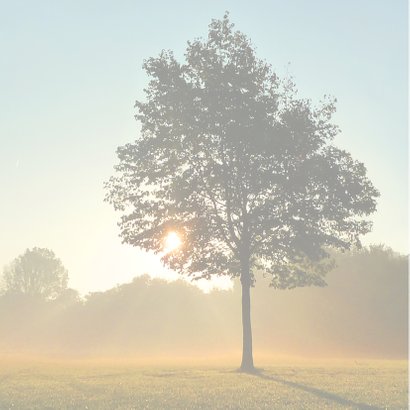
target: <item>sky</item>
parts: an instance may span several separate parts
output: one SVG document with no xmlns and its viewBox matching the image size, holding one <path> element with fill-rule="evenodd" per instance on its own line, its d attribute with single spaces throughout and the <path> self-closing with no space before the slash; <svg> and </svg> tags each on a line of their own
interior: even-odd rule
<svg viewBox="0 0 410 410">
<path fill-rule="evenodd" d="M 0 1 L 0 232 L 0 269 L 28 248 L 36 246 L 52 249 L 69 271 L 69 285 L 84 294 L 93 291 L 102 291 L 146 272 L 159 275 L 173 275 L 163 268 L 157 257 L 120 243 L 118 224 L 119 215 L 105 202 L 103 184 L 113 173 L 116 148 L 138 137 L 138 125 L 134 118 L 134 101 L 143 98 L 147 77 L 141 66 L 145 58 L 158 55 L 162 49 L 172 49 L 181 60 L 188 40 L 206 36 L 210 19 L 221 18 L 227 9 L 235 26 L 251 38 L 259 57 L 267 60 L 279 76 L 292 75 L 301 96 L 318 103 L 326 93 L 338 99 L 335 121 L 342 130 L 334 142 L 365 164 L 370 178 L 381 194 L 372 232 L 362 239 L 364 244 L 383 243 L 402 253 L 408 253 L 408 33 L 408 13 L 406 0 L 348 0 L 331 2 L 323 0 L 221 1 L 101 1 Z"/>
</svg>

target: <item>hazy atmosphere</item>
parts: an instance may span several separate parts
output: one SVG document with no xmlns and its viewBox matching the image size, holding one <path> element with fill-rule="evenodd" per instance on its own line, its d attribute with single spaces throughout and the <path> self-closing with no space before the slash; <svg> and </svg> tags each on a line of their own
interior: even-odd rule
<svg viewBox="0 0 410 410">
<path fill-rule="evenodd" d="M 290 409 L 406 409 L 408 404 L 408 7 L 407 1 L 301 1 L 116 2 L 86 1 L 0 2 L 0 90 L 0 182 L 3 194 L 0 205 L 0 409 L 75 409 L 283 408 Z"/>
<path fill-rule="evenodd" d="M 37 355 L 68 358 L 126 358 L 145 363 L 165 359 L 172 362 L 191 360 L 202 362 L 204 358 L 224 361 L 231 360 L 240 355 L 240 290 L 237 282 L 233 291 L 220 291 L 207 294 L 181 281 L 170 283 L 157 279 L 151 281 L 146 276 L 103 293 L 92 293 L 82 303 L 70 292 L 53 303 L 4 297 L 0 303 L 0 321 L 2 325 L 0 348 L 9 355 L 15 356 L 22 352 L 30 357 Z M 261 276 L 253 293 L 253 326 L 257 344 L 256 355 L 270 360 L 290 358 L 354 358 L 358 360 L 372 358 L 407 359 L 407 259 L 382 248 L 373 248 L 370 250 L 337 257 L 339 267 L 329 274 L 327 288 L 303 288 L 290 291 L 274 290 L 268 287 L 268 281 Z M 371 280 L 373 284 L 370 292 L 367 285 Z"/>
<path fill-rule="evenodd" d="M 4 194 L 1 203 L 0 267 L 28 248 L 39 246 L 53 249 L 70 272 L 70 286 L 85 294 L 90 291 L 105 290 L 117 284 L 129 281 L 137 274 L 159 272 L 162 266 L 155 258 L 121 243 L 116 225 L 118 218 L 110 206 L 104 202 L 103 183 L 112 173 L 117 147 L 138 137 L 139 124 L 135 120 L 134 100 L 143 98 L 143 90 L 148 80 L 142 68 L 143 60 L 156 55 L 163 49 L 172 49 L 178 58 L 183 55 L 187 41 L 205 35 L 211 18 L 221 18 L 225 10 L 229 10 L 236 27 L 250 37 L 257 49 L 258 56 L 267 60 L 280 76 L 293 75 L 301 96 L 310 98 L 317 104 L 325 94 L 338 98 L 334 122 L 342 129 L 335 142 L 366 164 L 370 178 L 381 194 L 372 232 L 363 238 L 364 244 L 383 243 L 402 253 L 408 253 L 407 231 L 407 6 L 405 1 L 281 2 L 262 1 L 257 3 L 208 1 L 202 4 L 182 1 L 145 4 L 140 2 L 40 2 L 3 2 L 1 25 L 2 66 L 0 106 L 1 169 L 0 178 Z"/>
</svg>

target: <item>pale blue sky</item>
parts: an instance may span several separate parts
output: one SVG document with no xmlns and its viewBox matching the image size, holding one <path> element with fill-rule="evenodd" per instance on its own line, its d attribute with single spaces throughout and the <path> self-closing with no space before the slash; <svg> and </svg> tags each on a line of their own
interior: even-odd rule
<svg viewBox="0 0 410 410">
<path fill-rule="evenodd" d="M 136 274 L 151 270 L 158 272 L 162 269 L 157 260 L 120 243 L 116 222 L 119 216 L 103 200 L 103 183 L 112 173 L 116 147 L 132 140 L 137 136 L 138 128 L 134 118 L 134 101 L 141 97 L 147 79 L 141 67 L 144 58 L 157 55 L 163 48 L 174 50 L 177 56 L 183 55 L 187 40 L 206 35 L 210 19 L 222 17 L 225 10 L 230 11 L 232 21 L 253 40 L 259 56 L 269 61 L 279 75 L 292 74 L 302 96 L 318 101 L 326 93 L 338 98 L 336 120 L 342 131 L 336 142 L 366 164 L 370 176 L 381 194 L 373 232 L 364 239 L 364 243 L 384 243 L 403 253 L 408 253 L 407 196 L 407 51 L 407 2 L 403 0 L 275 1 L 159 1 L 150 3 L 139 1 L 0 1 L 0 183 L 2 195 L 0 203 L 0 269 L 28 247 L 41 246 L 53 249 L 70 271 L 70 285 L 83 292 L 104 289 L 131 279 Z"/>
</svg>

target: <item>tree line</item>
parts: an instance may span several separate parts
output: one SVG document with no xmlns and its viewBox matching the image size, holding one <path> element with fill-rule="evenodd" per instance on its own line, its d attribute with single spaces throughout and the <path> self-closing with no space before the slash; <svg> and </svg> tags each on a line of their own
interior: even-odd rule
<svg viewBox="0 0 410 410">
<path fill-rule="evenodd" d="M 133 282 L 121 285 L 107 291 L 91 293 L 81 298 L 75 290 L 67 288 L 68 273 L 52 252 L 35 248 L 26 252 L 4 270 L 3 283 L 0 299 L 0 349 L 2 353 L 77 357 L 112 356 L 140 358 L 175 357 L 239 356 L 241 348 L 240 284 L 235 281 L 233 291 L 215 291 L 207 295 L 195 286 L 181 280 L 171 283 L 146 276 L 135 278 Z M 382 246 L 376 246 L 356 251 L 335 254 L 336 267 L 328 274 L 328 287 L 302 288 L 291 290 L 272 290 L 267 279 L 257 273 L 258 286 L 252 289 L 254 302 L 253 317 L 256 355 L 277 356 L 284 355 L 305 356 L 383 358 L 405 358 L 407 354 L 407 302 L 408 258 Z M 38 263 L 40 254 L 44 258 L 51 257 L 55 263 Z M 29 259 L 35 264 L 35 269 L 27 269 Z M 50 269 L 46 276 L 39 267 Z"/>
</svg>

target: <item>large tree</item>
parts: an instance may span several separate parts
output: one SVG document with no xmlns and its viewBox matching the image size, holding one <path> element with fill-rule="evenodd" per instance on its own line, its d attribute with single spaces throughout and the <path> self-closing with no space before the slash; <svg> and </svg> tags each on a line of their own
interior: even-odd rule
<svg viewBox="0 0 410 410">
<path fill-rule="evenodd" d="M 67 290 L 68 274 L 61 261 L 55 255 L 53 251 L 43 248 L 34 247 L 33 249 L 27 249 L 23 254 L 19 256 L 8 266 L 4 270 L 3 280 L 6 293 L 16 294 L 20 294 L 43 299 L 55 299 L 61 295 Z"/>
<path fill-rule="evenodd" d="M 179 63 L 171 51 L 163 51 L 159 56 L 145 61 L 144 68 L 150 78 L 145 101 L 136 101 L 136 118 L 141 124 L 141 132 L 135 142 L 118 148 L 117 174 L 107 182 L 107 200 L 122 212 L 120 225 L 123 242 L 162 254 L 163 261 L 171 268 L 195 278 L 211 278 L 214 274 L 240 278 L 242 290 L 243 355 L 241 367 L 242 371 L 254 371 L 250 311 L 250 290 L 254 283 L 254 272 L 259 269 L 271 276 L 272 286 L 279 288 L 325 284 L 323 277 L 329 267 L 328 248 L 347 249 L 360 243 L 359 236 L 370 231 L 371 223 L 364 218 L 375 210 L 377 192 L 367 177 L 365 166 L 331 143 L 339 129 L 331 122 L 335 100 L 327 99 L 316 108 L 309 100 L 298 98 L 292 81 L 279 79 L 268 63 L 256 57 L 254 48 L 246 35 L 234 30 L 226 14 L 222 20 L 212 20 L 206 41 L 199 39 L 188 43 L 185 62 Z M 183 245 L 164 254 L 164 238 L 170 230 L 177 232 Z"/>
</svg>

